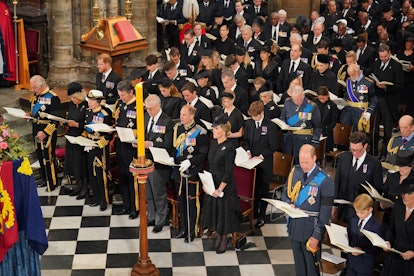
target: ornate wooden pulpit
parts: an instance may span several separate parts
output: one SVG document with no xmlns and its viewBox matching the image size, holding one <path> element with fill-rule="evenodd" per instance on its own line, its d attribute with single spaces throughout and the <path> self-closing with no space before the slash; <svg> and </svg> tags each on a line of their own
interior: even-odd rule
<svg viewBox="0 0 414 276">
<path fill-rule="evenodd" d="M 115 72 L 120 76 L 123 77 L 122 66 L 122 61 L 129 53 L 145 49 L 147 49 L 149 44 L 145 37 L 142 37 L 139 33 L 125 17 L 121 16 L 104 19 L 101 19 L 98 26 L 94 26 L 90 32 L 82 36 L 80 45 L 81 49 L 91 51 L 97 53 L 107 53 L 113 58 L 112 67 Z"/>
</svg>

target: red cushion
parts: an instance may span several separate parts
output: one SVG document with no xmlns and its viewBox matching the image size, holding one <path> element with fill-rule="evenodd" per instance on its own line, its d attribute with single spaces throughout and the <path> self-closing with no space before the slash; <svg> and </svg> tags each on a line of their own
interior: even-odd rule
<svg viewBox="0 0 414 276">
<path fill-rule="evenodd" d="M 255 169 L 249 170 L 241 167 L 235 166 L 234 165 L 233 174 L 234 174 L 234 178 L 237 188 L 237 194 L 248 198 L 252 198 L 254 197 L 252 185 L 254 185 L 255 177 Z"/>
<path fill-rule="evenodd" d="M 65 157 L 66 149 L 67 148 L 56 148 L 55 151 L 56 158 L 63 159 Z"/>
</svg>

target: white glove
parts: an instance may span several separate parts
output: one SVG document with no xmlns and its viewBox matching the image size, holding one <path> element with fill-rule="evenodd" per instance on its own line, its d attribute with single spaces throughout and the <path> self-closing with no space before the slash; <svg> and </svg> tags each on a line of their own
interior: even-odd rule
<svg viewBox="0 0 414 276">
<path fill-rule="evenodd" d="M 179 171 L 181 172 L 185 172 L 191 165 L 191 164 L 190 160 L 186 159 L 187 160 L 182 161 L 180 165 Z"/>
<path fill-rule="evenodd" d="M 94 148 L 90 146 L 85 146 L 84 149 L 84 151 L 88 152 Z"/>
<path fill-rule="evenodd" d="M 362 115 L 363 119 L 367 121 L 369 121 L 371 116 L 371 113 L 369 112 L 364 112 Z"/>
</svg>

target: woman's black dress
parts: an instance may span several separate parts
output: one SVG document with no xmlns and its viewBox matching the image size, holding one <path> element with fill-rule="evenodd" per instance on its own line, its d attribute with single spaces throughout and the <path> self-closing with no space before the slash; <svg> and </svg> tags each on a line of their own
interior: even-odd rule
<svg viewBox="0 0 414 276">
<path fill-rule="evenodd" d="M 72 176 L 79 180 L 85 179 L 87 177 L 86 154 L 83 147 L 75 144 L 71 144 L 69 141 L 66 141 L 66 146 L 64 168 L 64 175 Z M 84 129 L 85 115 L 87 107 L 87 102 L 85 101 L 77 105 L 72 102 L 69 103 L 68 112 L 68 119 L 80 123 L 78 128 L 73 127 L 69 127 L 68 130 L 67 135 L 76 137 L 81 135 Z"/>
<path fill-rule="evenodd" d="M 244 127 L 244 121 L 242 112 L 237 108 L 234 108 L 232 112 L 229 115 L 227 112 L 228 118 L 229 116 L 229 121 L 231 124 L 231 132 L 233 133 L 237 132 L 241 129 L 240 128 Z M 240 144 L 242 137 L 239 138 L 228 138 L 229 142 L 230 140 L 234 147 L 235 148 L 236 148 L 240 146 Z M 219 116 L 223 114 L 224 114 L 224 109 L 222 109 L 218 115 Z"/>
<path fill-rule="evenodd" d="M 236 53 L 235 52 L 235 41 L 233 40 L 234 39 L 228 38 L 224 41 L 223 42 L 219 36 L 216 41 L 214 43 L 215 49 L 221 54 L 227 55 Z"/>
<path fill-rule="evenodd" d="M 237 190 L 234 182 L 233 173 L 235 154 L 235 149 L 230 141 L 227 140 L 218 145 L 216 138 L 211 141 L 208 155 L 209 167 L 209 171 L 212 173 L 216 190 L 222 182 L 228 183 L 223 191 L 225 195 L 221 198 L 217 198 L 207 195 L 205 197 L 204 207 L 203 226 L 217 232 L 219 234 L 229 234 L 239 230 L 239 223 L 241 215 L 239 201 L 237 195 Z"/>
</svg>

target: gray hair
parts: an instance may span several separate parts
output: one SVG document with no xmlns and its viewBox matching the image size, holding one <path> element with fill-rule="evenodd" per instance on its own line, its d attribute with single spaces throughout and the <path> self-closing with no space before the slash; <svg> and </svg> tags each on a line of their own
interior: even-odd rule
<svg viewBox="0 0 414 276">
<path fill-rule="evenodd" d="M 144 103 L 145 101 L 145 106 L 160 106 L 161 104 L 161 100 L 159 96 L 155 94 L 151 94 L 146 97 Z"/>
</svg>

